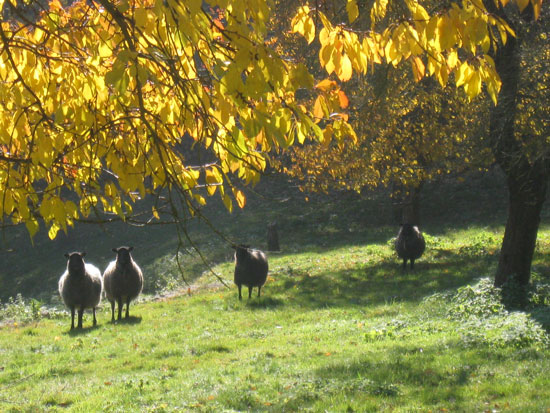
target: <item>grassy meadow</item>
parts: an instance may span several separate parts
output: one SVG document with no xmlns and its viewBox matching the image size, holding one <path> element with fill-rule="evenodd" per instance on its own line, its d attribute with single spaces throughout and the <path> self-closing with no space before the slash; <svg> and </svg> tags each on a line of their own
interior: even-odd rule
<svg viewBox="0 0 550 413">
<path fill-rule="evenodd" d="M 251 411 L 378 412 L 547 412 L 550 408 L 550 330 L 550 239 L 549 210 L 545 209 L 538 241 L 528 305 L 522 311 L 503 305 L 499 292 L 492 287 L 505 217 L 506 197 L 501 176 L 477 176 L 463 182 L 426 186 L 422 210 L 427 250 L 413 271 L 403 271 L 390 243 L 397 230 L 387 194 L 381 192 L 361 197 L 351 194 L 305 196 L 279 180 L 263 183 L 249 193 L 248 207 L 231 215 L 212 205 L 205 211 L 214 226 L 235 241 L 265 247 L 266 221 L 278 221 L 282 252 L 269 254 L 270 273 L 262 297 L 239 302 L 232 280 L 233 265 L 229 246 L 210 232 L 204 224 L 190 224 L 189 231 L 217 273 L 232 288 L 225 288 L 187 247 L 180 257 L 190 287 L 182 283 L 174 258 L 178 236 L 167 227 L 150 229 L 91 228 L 87 235 L 72 233 L 51 243 L 39 239 L 25 249 L 25 234 L 6 229 L 2 257 L 7 264 L 0 272 L 4 297 L 22 291 L 23 299 L 3 299 L 0 314 L 0 412 L 62 411 L 225 412 Z M 62 247 L 89 248 L 89 262 L 112 259 L 105 238 L 114 246 L 135 241 L 134 258 L 143 266 L 148 285 L 141 300 L 130 307 L 131 319 L 111 324 L 109 306 L 103 300 L 96 327 L 91 327 L 91 315 L 86 312 L 83 331 L 69 331 L 70 317 L 56 298 L 56 281 L 65 267 Z"/>
</svg>

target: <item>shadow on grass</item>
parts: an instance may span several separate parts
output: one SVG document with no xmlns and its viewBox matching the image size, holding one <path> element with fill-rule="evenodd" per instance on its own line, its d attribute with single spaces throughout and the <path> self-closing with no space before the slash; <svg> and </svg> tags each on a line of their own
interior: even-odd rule
<svg viewBox="0 0 550 413">
<path fill-rule="evenodd" d="M 111 321 L 112 324 L 131 325 L 139 324 L 143 321 L 141 316 L 128 316 L 130 317 L 126 317 L 119 319 L 121 320 L 116 320 L 113 322 Z"/>
<path fill-rule="evenodd" d="M 314 308 L 361 306 L 406 301 L 415 302 L 435 293 L 458 288 L 487 273 L 488 269 L 493 265 L 496 258 L 490 255 L 485 255 L 476 257 L 466 256 L 449 252 L 444 262 L 419 262 L 413 270 L 404 270 L 396 259 L 386 259 L 374 265 L 358 264 L 348 269 L 325 270 L 321 272 L 313 271 L 295 271 L 290 268 L 282 268 L 277 275 L 275 282 L 268 284 L 266 293 L 276 295 L 282 294 L 288 296 L 288 302 L 300 306 Z"/>
<path fill-rule="evenodd" d="M 323 382 L 337 381 L 341 383 L 341 388 L 345 391 L 349 386 L 352 393 L 358 385 L 364 393 L 384 398 L 395 397 L 394 402 L 399 404 L 399 396 L 408 388 L 415 389 L 415 399 L 422 400 L 425 404 L 437 403 L 441 400 L 451 400 L 459 405 L 463 399 L 463 393 L 462 388 L 469 385 L 480 360 L 471 360 L 467 363 L 461 364 L 461 360 L 456 360 L 452 369 L 444 363 L 438 361 L 441 354 L 441 347 L 436 345 L 422 348 L 414 347 L 395 347 L 388 349 L 390 356 L 378 359 L 363 357 L 350 363 L 334 364 L 322 367 L 314 371 L 314 377 Z"/>
<path fill-rule="evenodd" d="M 252 309 L 270 309 L 279 307 L 284 305 L 284 301 L 278 298 L 267 296 L 263 296 L 258 299 L 257 297 L 246 301 L 246 306 Z"/>
<path fill-rule="evenodd" d="M 80 328 L 76 327 L 72 330 L 69 330 L 65 333 L 72 337 L 76 337 L 88 334 L 102 327 L 98 324 L 94 326 L 89 326 Z"/>
<path fill-rule="evenodd" d="M 190 351 L 192 355 L 197 356 L 201 356 L 207 353 L 229 353 L 232 351 L 230 348 L 223 345 L 203 345 L 205 346 L 200 346 L 195 348 L 191 348 Z"/>
</svg>

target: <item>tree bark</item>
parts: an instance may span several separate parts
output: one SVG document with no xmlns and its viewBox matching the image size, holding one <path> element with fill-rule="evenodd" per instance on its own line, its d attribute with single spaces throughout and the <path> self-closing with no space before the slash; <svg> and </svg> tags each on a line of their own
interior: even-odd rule
<svg viewBox="0 0 550 413">
<path fill-rule="evenodd" d="M 406 187 L 395 182 L 392 189 L 392 194 L 394 213 L 394 217 L 397 222 L 401 224 L 406 223 L 414 225 L 420 225 L 420 195 L 423 182 L 415 186 Z"/>
<path fill-rule="evenodd" d="M 490 127 L 489 134 L 493 153 L 498 164 L 506 174 L 509 193 L 508 217 L 500 254 L 498 267 L 495 276 L 495 286 L 501 286 L 514 277 L 516 282 L 523 286 L 530 282 L 531 266 L 540 219 L 541 210 L 545 199 L 548 182 L 548 173 L 542 160 L 536 161 L 529 160 L 521 143 L 522 137 L 517 135 L 514 127 L 517 111 L 517 99 L 520 76 L 520 49 L 522 37 L 520 28 L 516 28 L 517 37 L 509 36 L 507 43 L 499 47 L 494 57 L 496 69 L 502 82 L 497 104 L 491 112 Z M 490 10 L 497 13 L 511 25 L 511 21 L 507 19 L 503 11 L 494 9 Z"/>
<path fill-rule="evenodd" d="M 277 228 L 277 222 L 273 222 L 268 224 L 267 233 L 267 250 L 270 251 L 280 251 L 279 240 Z"/>
<path fill-rule="evenodd" d="M 510 174 L 508 178 L 509 196 L 509 202 L 508 217 L 500 254 L 498 267 L 495 277 L 495 286 L 501 286 L 514 277 L 516 282 L 523 286 L 527 285 L 530 281 L 531 265 L 536 243 L 537 234 L 540 221 L 540 215 L 545 198 L 548 180 L 546 174 L 529 171 L 531 176 L 525 176 Z"/>
</svg>

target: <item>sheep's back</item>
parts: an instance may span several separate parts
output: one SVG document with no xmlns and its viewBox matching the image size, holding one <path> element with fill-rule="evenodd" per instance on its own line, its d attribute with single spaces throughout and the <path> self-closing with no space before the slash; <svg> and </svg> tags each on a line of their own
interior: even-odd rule
<svg viewBox="0 0 550 413">
<path fill-rule="evenodd" d="M 102 281 L 101 274 L 98 268 L 90 264 L 85 264 L 86 274 L 83 276 L 70 276 L 68 271 L 64 272 L 59 281 L 59 292 L 64 302 L 68 307 L 85 308 L 92 308 L 97 307 L 101 299 L 102 285 Z"/>
<path fill-rule="evenodd" d="M 237 262 L 235 267 L 234 282 L 238 285 L 244 285 L 250 287 L 258 287 L 263 285 L 267 278 L 268 268 L 267 257 L 262 251 L 256 250 L 250 250 L 246 260 Z"/>
<path fill-rule="evenodd" d="M 417 232 L 416 233 L 409 235 L 398 234 L 398 236 L 395 242 L 395 248 L 397 253 L 400 258 L 407 259 L 416 259 L 421 257 L 425 249 L 425 242 L 424 238 L 421 233 Z"/>
<path fill-rule="evenodd" d="M 105 286 L 105 290 L 107 299 L 112 302 L 119 296 L 123 297 L 127 297 L 131 300 L 137 297 L 141 292 L 143 288 L 143 277 L 141 269 L 133 260 L 129 266 L 128 266 L 123 269 L 116 267 L 116 261 L 112 261 L 108 266 L 103 275 Z"/>
</svg>

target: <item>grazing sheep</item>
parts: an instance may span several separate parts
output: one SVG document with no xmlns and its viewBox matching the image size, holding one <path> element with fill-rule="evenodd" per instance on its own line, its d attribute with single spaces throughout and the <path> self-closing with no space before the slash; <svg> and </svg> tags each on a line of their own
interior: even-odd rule
<svg viewBox="0 0 550 413">
<path fill-rule="evenodd" d="M 249 291 L 249 300 L 251 297 L 253 287 L 258 287 L 258 298 L 260 295 L 261 287 L 263 286 L 267 278 L 268 268 L 267 256 L 261 250 L 250 249 L 249 246 L 240 245 L 232 247 L 235 249 L 235 262 L 234 283 L 237 285 L 239 293 L 239 300 L 242 300 L 241 287 L 243 285 L 247 286 Z"/>
<path fill-rule="evenodd" d="M 396 239 L 395 242 L 395 249 L 399 257 L 403 259 L 403 268 L 406 269 L 407 260 L 410 260 L 410 268 L 414 270 L 414 261 L 422 256 L 425 249 L 425 241 L 417 226 L 414 226 L 410 224 L 402 224 Z"/>
<path fill-rule="evenodd" d="M 117 253 L 117 257 L 115 261 L 110 262 L 103 275 L 106 296 L 111 304 L 112 314 L 112 321 L 115 321 L 114 313 L 115 307 L 115 302 L 118 303 L 118 320 L 121 319 L 122 308 L 125 303 L 126 305 L 125 319 L 129 317 L 129 309 L 130 301 L 138 297 L 142 290 L 143 286 L 143 277 L 141 269 L 133 259 L 130 253 L 134 247 L 120 247 L 111 249 L 113 252 Z"/>
<path fill-rule="evenodd" d="M 64 256 L 68 259 L 67 268 L 61 277 L 58 284 L 59 293 L 64 303 L 71 311 L 71 330 L 74 330 L 74 322 L 75 310 L 78 310 L 78 328 L 82 328 L 82 317 L 85 308 L 92 308 L 93 316 L 93 326 L 97 324 L 95 311 L 101 299 L 102 287 L 103 289 L 101 274 L 100 270 L 93 265 L 84 262 L 85 252 L 73 252 Z"/>
</svg>

